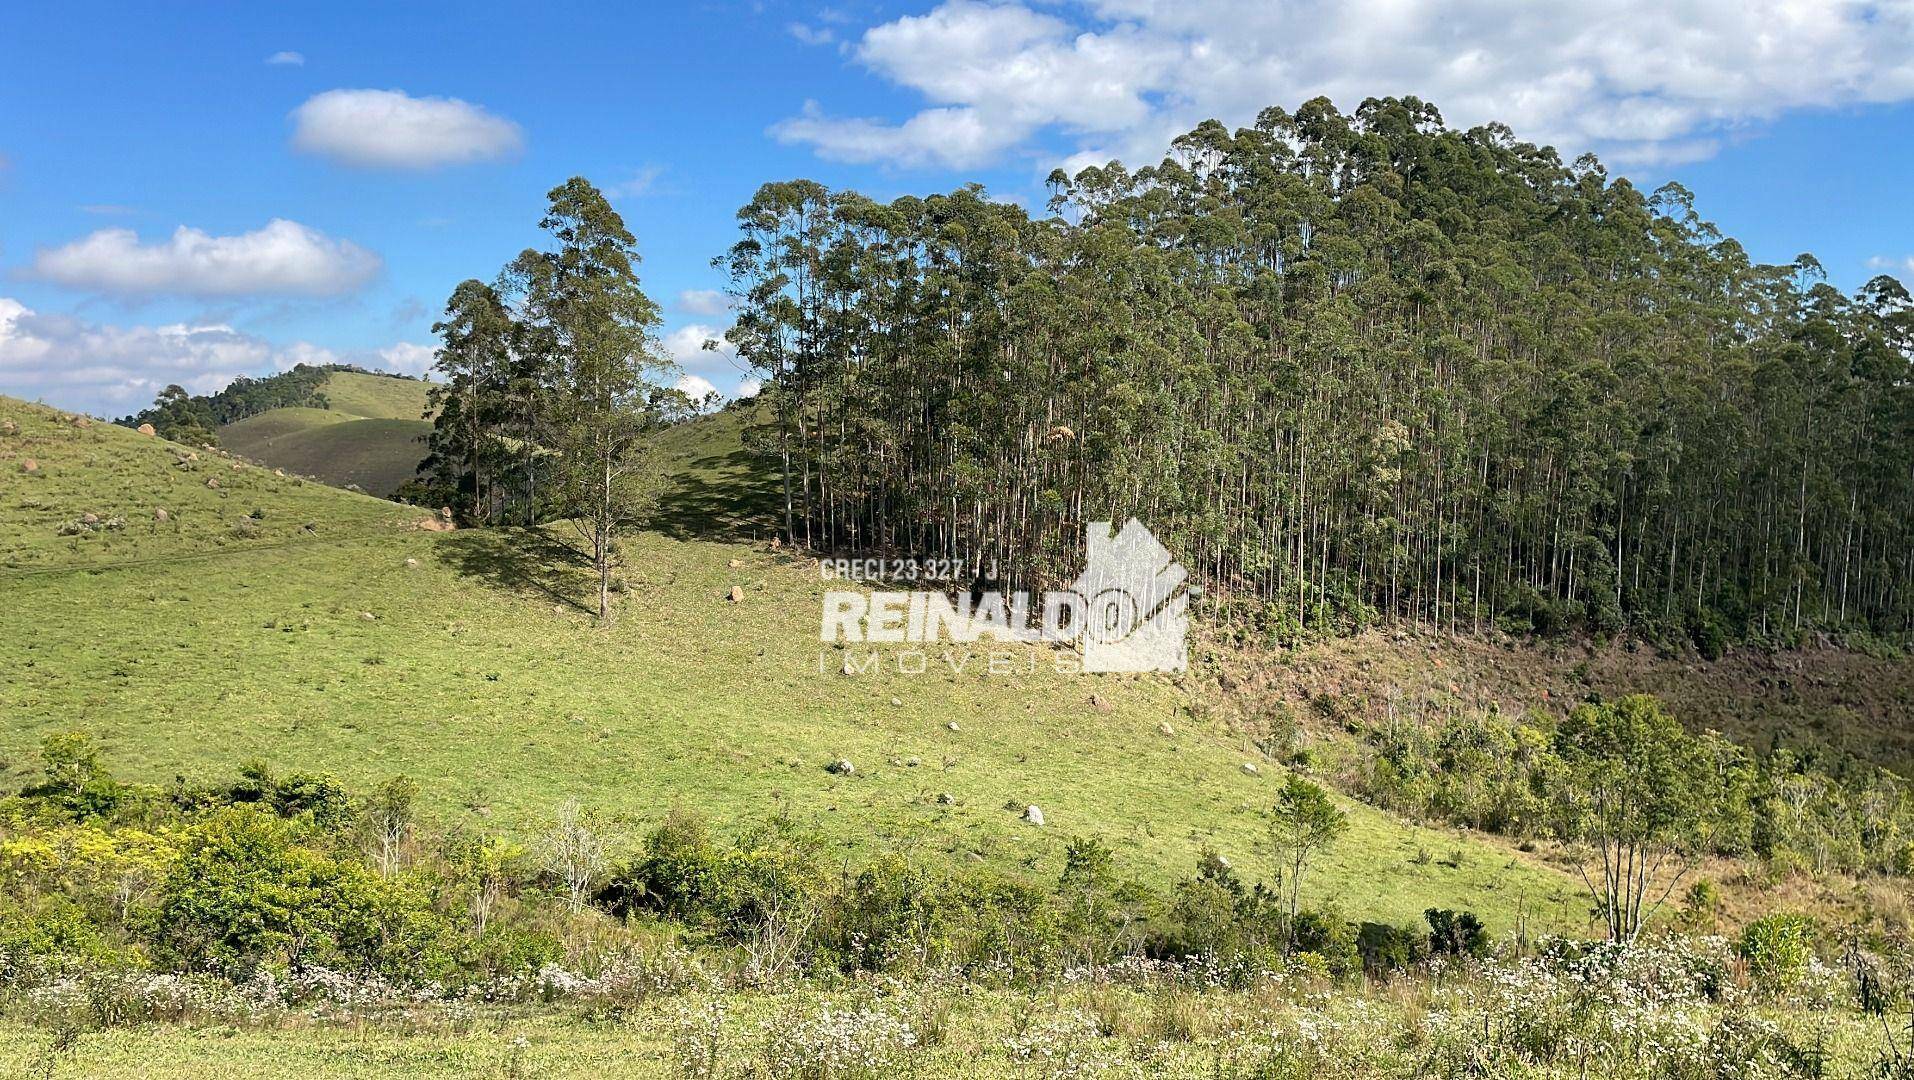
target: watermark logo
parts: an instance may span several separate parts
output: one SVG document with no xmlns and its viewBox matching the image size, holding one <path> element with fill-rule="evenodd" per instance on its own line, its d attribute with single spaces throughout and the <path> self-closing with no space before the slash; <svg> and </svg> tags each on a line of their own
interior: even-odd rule
<svg viewBox="0 0 1914 1080">
<path fill-rule="evenodd" d="M 1084 670 L 1091 672 L 1179 672 L 1187 667 L 1187 572 L 1140 522 L 1132 517 L 1119 533 L 1110 522 L 1095 522 L 1088 526 L 1086 571 L 1076 580 L 1074 591 L 1084 602 L 1081 642 Z"/>
<path fill-rule="evenodd" d="M 1141 523 L 1132 518 L 1118 531 L 1111 522 L 1091 522 L 1086 533 L 1086 566 L 1070 589 L 1049 591 L 1036 598 L 1027 592 L 967 591 L 951 588 L 909 591 L 833 591 L 826 593 L 819 640 L 828 643 L 913 645 L 896 656 L 897 669 L 904 674 L 928 669 L 926 645 L 973 645 L 982 641 L 1058 644 L 1077 648 L 1059 670 L 1130 673 L 1183 671 L 1187 666 L 1188 590 L 1186 571 Z M 961 560 L 826 560 L 819 564 L 824 578 L 862 580 L 877 578 L 961 584 L 973 569 Z M 880 656 L 871 652 L 843 660 L 845 674 L 878 669 Z M 945 649 L 941 663 L 958 671 L 970 661 L 967 652 Z M 995 654 L 984 665 L 994 674 L 1012 666 L 1009 654 Z"/>
</svg>

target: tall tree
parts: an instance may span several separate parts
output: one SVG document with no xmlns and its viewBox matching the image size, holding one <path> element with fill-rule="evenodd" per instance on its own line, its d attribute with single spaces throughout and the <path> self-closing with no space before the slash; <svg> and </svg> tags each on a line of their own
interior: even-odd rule
<svg viewBox="0 0 1914 1080">
<path fill-rule="evenodd" d="M 443 494 L 468 523 L 493 524 L 501 508 L 502 492 L 486 481 L 496 470 L 502 446 L 496 436 L 505 404 L 505 389 L 511 366 L 516 324 L 495 288 L 477 280 L 461 281 L 448 300 L 443 318 L 432 329 L 442 340 L 433 368 L 438 377 L 428 395 L 434 415 L 434 429 L 428 439 L 428 458 L 419 466 L 433 494 Z"/>
<path fill-rule="evenodd" d="M 617 541 L 654 504 L 659 485 L 655 473 L 646 468 L 646 452 L 655 433 L 674 417 L 683 397 L 658 381 L 672 370 L 654 340 L 660 311 L 639 286 L 636 240 L 602 194 L 585 179 L 576 177 L 548 192 L 549 207 L 540 224 L 556 242 L 552 251 L 526 250 L 513 262 L 507 273 L 532 352 L 544 353 L 551 396 L 541 426 L 554 464 L 557 502 L 585 539 L 597 581 L 597 613 L 601 622 L 609 620 L 611 575 L 618 558 Z"/>
<path fill-rule="evenodd" d="M 1914 638 L 1914 314 L 1899 283 L 1882 277 L 1851 298 L 1829 287 L 1811 259 L 1765 267 L 1695 214 L 1692 194 L 1674 185 L 1647 195 L 1588 157 L 1569 163 L 1495 125 L 1456 131 L 1425 101 L 1371 99 L 1347 115 L 1322 99 L 1265 111 L 1243 130 L 1207 123 L 1176 140 L 1163 160 L 1133 171 L 1118 163 L 1052 176 L 1050 217 L 991 200 L 975 187 L 883 203 L 804 180 L 765 185 L 739 214 L 742 236 L 723 260 L 741 311 L 730 340 L 765 375 L 768 422 L 784 476 L 787 539 L 834 549 L 952 555 L 1000 565 L 1013 588 L 1073 580 L 1086 522 L 1140 516 L 1246 632 L 1286 640 L 1394 619 L 1437 631 L 1627 630 L 1713 652 L 1737 638 L 1785 645 L 1812 629 Z"/>
</svg>

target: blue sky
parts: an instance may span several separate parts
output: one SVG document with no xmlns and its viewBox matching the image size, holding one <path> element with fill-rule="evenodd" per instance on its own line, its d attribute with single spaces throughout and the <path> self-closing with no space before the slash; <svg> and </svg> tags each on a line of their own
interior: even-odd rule
<svg viewBox="0 0 1914 1080">
<path fill-rule="evenodd" d="M 1184 0 L 1090 0 L 1021 4 L 948 0 L 922 4 L 550 5 L 16 5 L 0 34 L 0 392 L 116 415 L 140 406 L 168 381 L 210 391 L 231 377 L 327 358 L 416 371 L 428 362 L 433 316 L 459 279 L 489 276 L 537 235 L 544 191 L 577 173 L 605 187 L 641 241 L 645 286 L 667 309 L 666 337 L 693 374 L 730 393 L 744 375 L 729 358 L 691 348 L 727 321 L 705 292 L 723 284 L 708 262 L 732 241 L 734 212 L 763 181 L 803 176 L 885 197 L 981 180 L 1000 195 L 1041 203 L 1041 179 L 1054 165 L 1155 156 L 1171 135 L 1208 116 L 1244 125 L 1260 107 L 1328 93 L 1347 109 L 1369 94 L 1421 93 L 1461 125 L 1497 118 L 1572 155 L 1591 148 L 1643 186 L 1676 178 L 1698 192 L 1700 209 L 1766 261 L 1812 250 L 1845 289 L 1883 271 L 1914 279 L 1914 203 L 1904 194 L 1914 148 L 1914 14 L 1908 3 L 1653 3 L 1625 0 L 1561 10 L 1500 0 Z"/>
</svg>

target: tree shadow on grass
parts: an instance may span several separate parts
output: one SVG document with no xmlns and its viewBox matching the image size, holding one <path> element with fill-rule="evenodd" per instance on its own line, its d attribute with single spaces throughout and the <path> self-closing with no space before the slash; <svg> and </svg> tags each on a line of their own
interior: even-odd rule
<svg viewBox="0 0 1914 1080">
<path fill-rule="evenodd" d="M 463 575 L 475 579 L 493 588 L 542 597 L 581 611 L 596 614 L 596 606 L 585 601 L 596 596 L 589 559 L 582 551 L 563 542 L 545 529 L 502 527 L 459 531 L 445 538 L 438 546 L 439 557 Z"/>
<path fill-rule="evenodd" d="M 659 499 L 649 526 L 676 539 L 746 539 L 774 533 L 778 524 L 780 499 L 777 475 L 762 456 L 742 447 L 725 452 L 700 455 L 688 462 Z"/>
</svg>

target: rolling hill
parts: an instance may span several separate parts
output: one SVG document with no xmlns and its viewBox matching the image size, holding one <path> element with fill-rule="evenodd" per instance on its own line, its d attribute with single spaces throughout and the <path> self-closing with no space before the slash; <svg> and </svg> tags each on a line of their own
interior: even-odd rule
<svg viewBox="0 0 1914 1080">
<path fill-rule="evenodd" d="M 1115 847 L 1123 871 L 1162 884 L 1188 873 L 1206 847 L 1260 878 L 1263 812 L 1283 774 L 1242 732 L 1199 707 L 1194 684 L 1163 678 L 1055 674 L 1033 649 L 1012 648 L 1004 668 L 842 674 L 843 655 L 816 640 L 823 583 L 810 562 L 737 535 L 765 509 L 763 485 L 727 501 L 734 469 L 751 475 L 730 413 L 676 436 L 666 454 L 682 471 L 662 528 L 636 538 L 615 624 L 599 629 L 579 602 L 589 591 L 560 531 L 416 529 L 418 512 L 206 455 L 176 466 L 187 449 L 102 424 L 79 429 L 53 411 L 0 399 L 19 432 L 0 439 L 6 469 L 35 454 L 36 479 L 3 500 L 10 632 L 0 636 L 0 690 L 11 720 L 0 734 L 0 786 L 19 787 L 36 767 L 34 747 L 49 732 L 84 726 L 102 742 L 112 769 L 133 780 L 226 775 L 247 759 L 335 773 L 360 788 L 401 772 L 417 779 L 434 818 L 508 833 L 538 830 L 567 796 L 601 811 L 629 838 L 679 805 L 699 808 L 730 829 L 782 811 L 841 844 L 850 859 L 896 849 L 1053 876 L 1069 837 L 1094 834 Z M 1579 883 L 1544 859 L 1490 839 L 1424 827 L 1348 801 L 1352 830 L 1306 891 L 1354 916 L 1406 920 L 1432 904 L 1476 910 L 1501 929 L 1525 910 L 1534 924 L 1584 925 Z M 127 527 L 93 539 L 56 536 L 57 525 L 94 505 L 121 515 L 167 498 L 180 501 L 179 531 Z M 228 535 L 255 508 L 258 537 Z M 1020 820 L 1025 803 L 1043 807 L 1044 828 Z M 826 771 L 840 757 L 856 764 L 850 776 Z"/>
<path fill-rule="evenodd" d="M 355 486 L 368 493 L 387 497 L 414 475 L 418 461 L 425 455 L 423 440 L 430 430 L 427 395 L 429 384 L 416 380 L 351 371 L 330 371 L 319 391 L 327 401 L 327 408 L 275 408 L 220 427 L 218 434 L 222 445 L 234 453 L 254 461 L 316 479 L 337 487 Z"/>
</svg>

